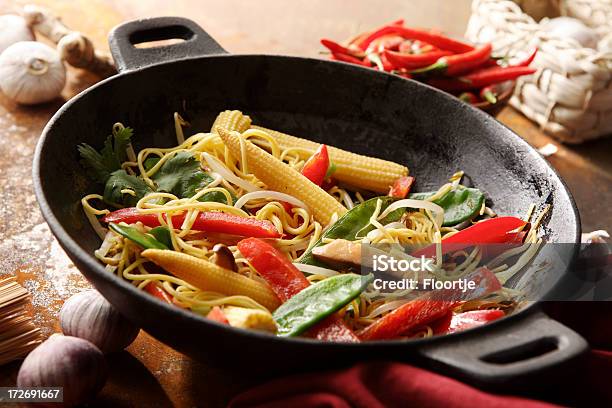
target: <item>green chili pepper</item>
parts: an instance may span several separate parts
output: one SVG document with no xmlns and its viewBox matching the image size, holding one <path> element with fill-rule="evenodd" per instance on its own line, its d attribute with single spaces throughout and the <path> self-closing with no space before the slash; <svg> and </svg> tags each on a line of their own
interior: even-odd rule
<svg viewBox="0 0 612 408">
<path fill-rule="evenodd" d="M 313 248 L 322 245 L 323 239 L 344 239 L 354 241 L 358 239 L 358 234 L 361 238 L 376 227 L 368 224 L 370 219 L 376 208 L 378 199 L 382 201 L 381 212 L 385 210 L 388 206 L 397 199 L 385 196 L 370 199 L 356 206 L 336 221 L 321 237 L 313 246 Z M 401 208 L 392 212 L 383 219 L 380 223 L 385 224 L 399 220 L 406 210 L 405 208 Z M 311 247 L 298 262 L 306 264 L 321 266 L 326 266 L 314 258 L 311 253 Z"/>
<path fill-rule="evenodd" d="M 284 303 L 272 314 L 277 326 L 279 336 L 296 336 L 302 333 L 320 321 L 344 307 L 360 294 L 370 283 L 374 279 L 372 274 L 365 276 L 353 274 L 343 274 L 334 276 L 318 282 L 303 289 Z"/>
<path fill-rule="evenodd" d="M 173 247 L 169 229 L 167 227 L 163 226 L 159 226 L 152 229 L 148 232 L 152 235 L 161 243 L 165 245 L 169 248 Z"/>
<path fill-rule="evenodd" d="M 480 190 L 473 188 L 468 188 L 459 184 L 458 186 L 433 202 L 443 208 L 445 212 L 443 226 L 453 226 L 465 221 L 470 220 L 477 216 L 482 207 L 485 199 L 484 195 Z M 414 193 L 409 195 L 410 199 L 425 200 L 436 192 L 424 192 L 422 193 Z"/>
<path fill-rule="evenodd" d="M 137 229 L 133 227 L 126 226 L 113 223 L 109 223 L 109 228 L 118 233 L 124 237 L 132 241 L 146 249 L 169 249 L 166 245 L 149 235 L 145 234 L 141 232 Z"/>
</svg>

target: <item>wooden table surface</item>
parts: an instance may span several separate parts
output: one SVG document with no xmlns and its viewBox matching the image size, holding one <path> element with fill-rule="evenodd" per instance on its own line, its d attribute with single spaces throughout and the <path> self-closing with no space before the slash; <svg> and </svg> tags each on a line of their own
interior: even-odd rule
<svg viewBox="0 0 612 408">
<path fill-rule="evenodd" d="M 408 1 L 396 0 L 386 2 L 329 0 L 292 1 L 270 0 L 247 1 L 227 0 L 131 0 L 77 0 L 46 0 L 36 2 L 58 13 L 71 28 L 86 33 L 100 49 L 107 49 L 106 37 L 110 28 L 132 18 L 166 15 L 186 16 L 198 22 L 231 53 L 264 53 L 318 56 L 320 37 L 346 38 L 362 30 L 403 16 L 409 25 L 435 27 L 457 36 L 463 32 L 469 15 L 469 1 L 419 0 Z M 58 330 L 57 313 L 66 298 L 88 286 L 54 239 L 40 213 L 32 190 L 31 163 L 34 149 L 43 126 L 64 101 L 95 82 L 95 78 L 79 70 L 69 69 L 69 82 L 63 94 L 64 99 L 38 107 L 19 107 L 0 95 L 0 275 L 13 274 L 32 292 L 34 319 L 46 336 Z M 246 373 L 228 373 L 197 363 L 167 347 L 142 332 L 128 351 L 110 358 L 111 374 L 109 381 L 91 406 L 134 406 L 221 406 L 246 384 L 256 381 Z M 515 110 L 507 107 L 497 118 L 538 148 L 550 142 L 559 147 L 559 151 L 548 159 L 566 181 L 576 200 L 580 211 L 584 230 L 605 229 L 612 230 L 612 138 L 582 146 L 564 146 L 556 143 Z M 14 363 L 0 368 L 0 386 L 14 385 L 19 363 Z M 0 14 L 17 11 L 29 1 L 0 0 Z"/>
</svg>

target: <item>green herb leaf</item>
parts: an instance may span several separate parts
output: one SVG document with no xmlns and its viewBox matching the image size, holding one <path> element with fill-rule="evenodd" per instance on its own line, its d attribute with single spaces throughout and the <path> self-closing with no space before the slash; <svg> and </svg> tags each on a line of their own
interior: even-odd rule
<svg viewBox="0 0 612 408">
<path fill-rule="evenodd" d="M 150 230 L 149 233 L 155 237 L 158 241 L 162 243 L 169 248 L 173 247 L 169 229 L 167 227 L 163 226 L 159 226 Z"/>
<path fill-rule="evenodd" d="M 160 169 L 152 176 L 158 187 L 158 190 L 168 192 L 182 198 L 186 198 L 193 197 L 200 190 L 207 187 L 214 179 L 207 173 L 202 170 L 199 162 L 190 152 L 179 152 L 175 156 L 164 162 Z M 227 204 L 227 200 L 224 194 L 220 192 L 208 192 L 197 200 L 202 202 L 211 201 L 219 202 Z M 231 197 L 235 202 L 235 195 Z"/>
<path fill-rule="evenodd" d="M 126 238 L 134 242 L 142 247 L 146 249 L 168 249 L 168 247 L 151 236 L 147 234 L 141 232 L 137 229 L 133 227 L 123 225 L 119 225 L 114 223 L 109 223 L 109 228 Z"/>
<path fill-rule="evenodd" d="M 206 186 L 212 182 L 213 178 L 201 170 L 199 161 L 191 153 L 182 151 L 178 153 L 165 162 L 157 172 L 152 177 L 158 186 L 158 190 L 170 193 L 182 198 L 192 197 L 198 190 Z"/>
<path fill-rule="evenodd" d="M 105 141 L 102 149 L 98 152 L 91 146 L 85 143 L 77 146 L 77 149 L 81 157 L 81 165 L 85 168 L 92 179 L 101 184 L 105 184 L 112 172 L 120 169 L 123 162 L 127 160 L 126 147 L 130 144 L 133 131 L 131 128 L 123 128 L 117 132 L 112 136 L 108 136 Z"/>
<path fill-rule="evenodd" d="M 104 190 L 104 200 L 109 203 L 121 206 L 135 206 L 138 201 L 146 195 L 154 191 L 140 178 L 126 173 L 126 171 L 121 169 L 111 173 L 110 176 L 106 182 Z M 125 189 L 129 189 L 135 192 L 135 196 L 125 193 L 126 194 L 120 192 Z"/>
<path fill-rule="evenodd" d="M 445 210 L 443 226 L 453 226 L 465 221 L 470 220 L 476 217 L 481 209 L 485 199 L 484 194 L 478 189 L 458 185 L 456 188 L 450 191 L 438 199 L 433 201 Z M 422 193 L 413 193 L 408 196 L 412 199 L 425 200 L 432 196 L 436 192 L 424 192 Z"/>
<path fill-rule="evenodd" d="M 149 170 L 155 166 L 160 160 L 160 157 L 154 156 L 150 157 L 148 157 L 143 163 L 144 168 L 148 171 Z"/>
<path fill-rule="evenodd" d="M 385 210 L 388 206 L 396 200 L 394 197 L 383 196 L 370 199 L 356 206 L 347 212 L 322 234 L 321 238 L 313 245 L 313 248 L 321 245 L 324 239 L 344 239 L 354 241 L 358 239 L 357 234 L 364 236 L 376 227 L 368 224 L 370 219 L 376 208 L 378 199 L 382 201 L 381 206 L 381 212 Z M 383 224 L 398 221 L 407 210 L 404 208 L 399 208 L 388 215 L 380 222 Z M 299 262 L 301 263 L 325 267 L 325 264 L 315 259 L 311 252 L 312 248 L 303 255 Z"/>
<path fill-rule="evenodd" d="M 344 307 L 360 294 L 370 283 L 373 279 L 373 275 L 364 276 L 353 274 L 344 274 L 334 276 L 318 282 L 307 287 L 289 299 L 273 312 L 273 316 L 278 328 L 278 336 L 296 336 L 302 333 L 320 321 Z"/>
</svg>

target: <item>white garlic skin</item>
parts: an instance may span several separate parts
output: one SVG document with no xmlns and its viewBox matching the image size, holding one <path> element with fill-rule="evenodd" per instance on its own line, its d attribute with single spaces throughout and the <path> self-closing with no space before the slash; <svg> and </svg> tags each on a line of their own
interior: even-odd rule
<svg viewBox="0 0 612 408">
<path fill-rule="evenodd" d="M 27 24 L 26 20 L 20 16 L 8 14 L 6 15 L 0 15 L 0 53 L 1 53 L 12 44 L 22 41 L 34 41 L 35 37 L 31 29 Z"/>
<path fill-rule="evenodd" d="M 105 384 L 108 374 L 108 368 L 103 353 L 93 344 L 85 340 L 74 337 L 59 335 L 55 334 L 41 344 L 28 355 L 23 362 L 18 373 L 17 382 L 17 387 L 63 387 L 63 406 L 68 407 L 74 406 L 94 397 Z"/>
<path fill-rule="evenodd" d="M 64 304 L 60 312 L 60 324 L 62 331 L 65 335 L 73 336 L 88 340 L 106 354 L 120 351 L 131 344 L 137 336 L 140 329 L 125 318 L 105 299 L 96 290 L 88 290 L 72 296 Z"/>
<path fill-rule="evenodd" d="M 561 38 L 571 38 L 577 41 L 582 47 L 591 48 L 596 48 L 599 37 L 596 31 L 586 25 L 581 21 L 577 19 L 569 17 L 558 17 L 549 20 L 543 24 L 543 30 L 554 36 Z"/>
<path fill-rule="evenodd" d="M 21 104 L 31 105 L 50 101 L 59 96 L 66 82 L 66 72 L 65 67 L 56 50 L 42 43 L 30 41 L 16 43 L 10 46 L 0 54 L 0 88 L 8 97 Z"/>
</svg>

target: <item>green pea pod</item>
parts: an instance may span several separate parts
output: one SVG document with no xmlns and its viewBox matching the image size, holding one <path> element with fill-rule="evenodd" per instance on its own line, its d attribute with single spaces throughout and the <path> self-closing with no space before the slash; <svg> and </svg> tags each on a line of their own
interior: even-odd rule
<svg viewBox="0 0 612 408">
<path fill-rule="evenodd" d="M 146 249 L 169 249 L 168 247 L 156 239 L 149 235 L 145 234 L 141 232 L 137 229 L 133 227 L 126 226 L 113 223 L 109 223 L 109 228 L 126 238 L 129 239 L 142 247 Z"/>
<path fill-rule="evenodd" d="M 358 239 L 356 236 L 362 237 L 375 228 L 374 226 L 368 225 L 370 219 L 376 208 L 378 199 L 382 201 L 381 212 L 385 210 L 390 204 L 397 200 L 392 197 L 383 196 L 370 199 L 354 207 L 337 220 L 328 230 L 323 233 L 321 237 L 312 247 L 321 246 L 323 239 L 344 239 L 354 241 Z M 382 224 L 398 221 L 407 209 L 401 208 L 392 212 L 382 220 Z M 299 262 L 305 264 L 320 266 L 324 267 L 325 265 L 315 259 L 311 253 L 312 248 L 303 255 Z"/>
<path fill-rule="evenodd" d="M 169 248 L 173 247 L 169 229 L 167 227 L 163 226 L 159 226 L 152 229 L 148 232 L 156 239 L 161 243 L 165 245 Z"/>
<path fill-rule="evenodd" d="M 470 188 L 460 185 L 455 188 L 433 202 L 443 208 L 445 212 L 443 226 L 453 226 L 465 221 L 470 220 L 476 217 L 481 209 L 485 199 L 484 194 L 478 189 Z M 432 196 L 436 192 L 424 192 L 422 193 L 413 193 L 408 196 L 412 199 L 425 200 Z"/>
<path fill-rule="evenodd" d="M 354 274 L 343 274 L 334 276 L 318 282 L 305 288 L 285 302 L 272 314 L 277 326 L 279 336 L 295 336 L 299 335 L 320 321 L 344 307 L 359 295 L 370 283 L 374 279 L 372 274 L 365 276 Z"/>
</svg>

